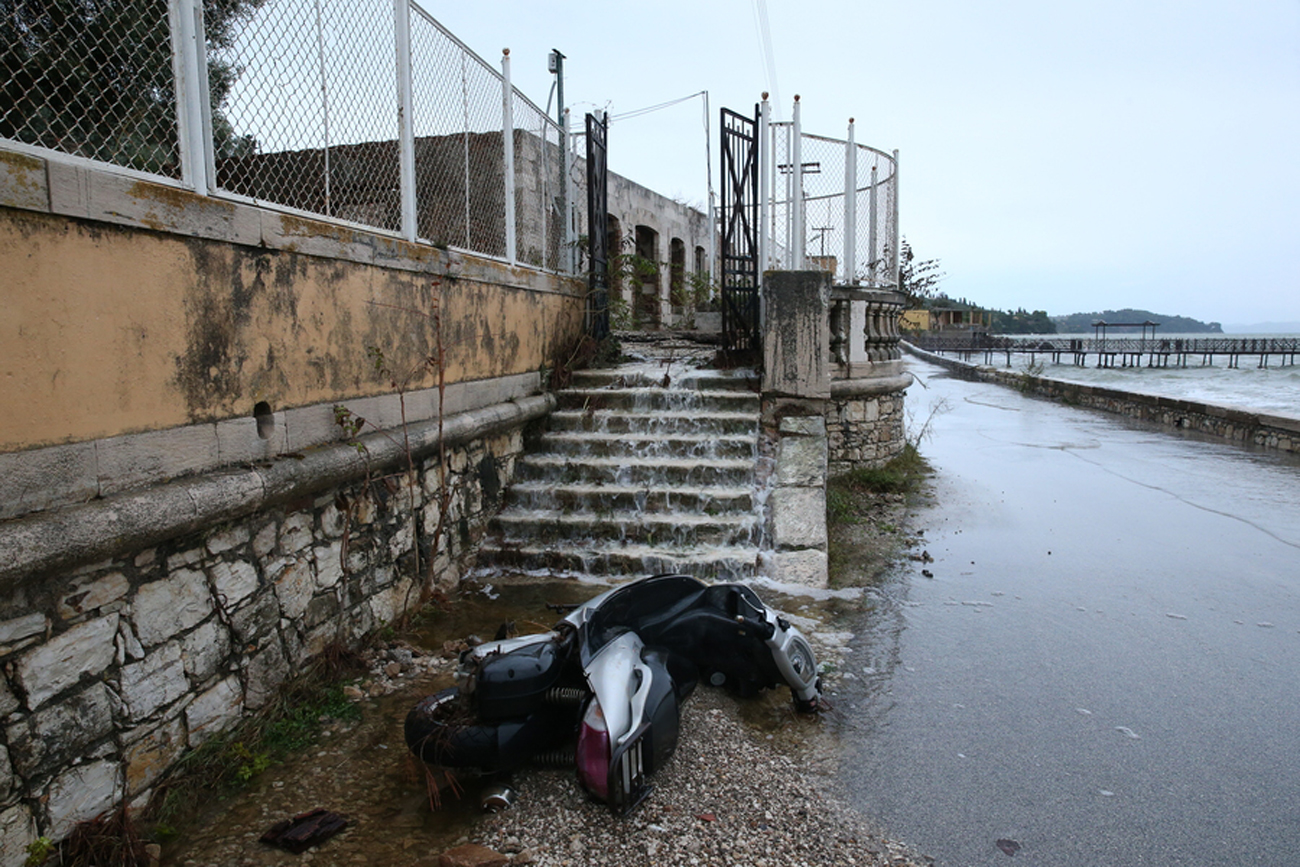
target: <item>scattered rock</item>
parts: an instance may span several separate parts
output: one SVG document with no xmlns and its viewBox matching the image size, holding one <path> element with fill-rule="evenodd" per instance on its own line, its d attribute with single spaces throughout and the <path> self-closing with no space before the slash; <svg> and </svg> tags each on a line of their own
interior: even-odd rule
<svg viewBox="0 0 1300 867">
<path fill-rule="evenodd" d="M 507 856 L 481 845 L 473 843 L 468 843 L 446 851 L 440 856 L 439 863 L 440 867 L 504 867 L 511 861 Z"/>
</svg>

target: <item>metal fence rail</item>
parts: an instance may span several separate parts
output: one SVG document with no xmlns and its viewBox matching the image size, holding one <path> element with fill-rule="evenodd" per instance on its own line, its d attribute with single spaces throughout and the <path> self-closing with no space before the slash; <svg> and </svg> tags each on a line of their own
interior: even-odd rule
<svg viewBox="0 0 1300 867">
<path fill-rule="evenodd" d="M 572 270 L 573 198 L 566 183 L 566 133 L 543 111 L 509 84 L 508 56 L 498 72 L 410 0 L 118 0 L 90 5 L 79 0 L 13 1 L 0 22 L 0 137 L 13 146 L 47 156 L 54 152 L 184 184 L 197 192 L 253 201 L 553 270 Z"/>
<path fill-rule="evenodd" d="M 849 122 L 848 139 L 842 140 L 802 132 L 800 121 L 800 104 L 796 99 L 792 121 L 767 123 L 770 141 L 764 194 L 770 203 L 764 225 L 767 236 L 766 267 L 817 268 L 833 271 L 837 283 L 882 289 L 895 289 L 898 277 L 898 155 L 855 143 L 853 121 Z"/>
</svg>

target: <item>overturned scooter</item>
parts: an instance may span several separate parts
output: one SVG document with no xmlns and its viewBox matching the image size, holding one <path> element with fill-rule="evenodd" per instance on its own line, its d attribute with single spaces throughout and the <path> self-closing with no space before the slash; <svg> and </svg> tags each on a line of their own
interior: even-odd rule
<svg viewBox="0 0 1300 867">
<path fill-rule="evenodd" d="M 424 698 L 407 716 L 404 735 L 412 752 L 428 764 L 487 773 L 508 771 L 554 751 L 576 762 L 579 781 L 587 791 L 621 814 L 633 809 L 651 790 L 646 778 L 664 763 L 677 745 L 680 705 L 700 680 L 745 696 L 785 683 L 799 712 L 816 713 L 820 699 L 816 660 L 805 637 L 782 617 L 767 609 L 751 588 L 736 584 L 707 585 L 689 576 L 663 575 L 640 579 L 608 591 L 576 607 L 549 632 L 485 643 L 461 654 L 456 687 Z"/>
</svg>

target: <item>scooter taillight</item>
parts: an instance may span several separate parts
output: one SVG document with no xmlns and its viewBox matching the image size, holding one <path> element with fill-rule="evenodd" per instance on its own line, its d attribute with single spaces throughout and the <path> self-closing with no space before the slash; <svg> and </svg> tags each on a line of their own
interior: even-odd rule
<svg viewBox="0 0 1300 867">
<path fill-rule="evenodd" d="M 603 801 L 608 801 L 608 784 L 610 753 L 610 739 L 603 712 L 597 700 L 593 697 L 588 705 L 580 727 L 576 755 L 578 778 L 586 790 Z"/>
</svg>

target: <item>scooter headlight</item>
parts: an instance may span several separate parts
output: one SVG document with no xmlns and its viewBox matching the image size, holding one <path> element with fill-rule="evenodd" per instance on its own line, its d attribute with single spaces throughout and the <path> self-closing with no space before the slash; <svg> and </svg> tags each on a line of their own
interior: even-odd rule
<svg viewBox="0 0 1300 867">
<path fill-rule="evenodd" d="M 788 650 L 791 667 L 803 683 L 810 683 L 817 677 L 817 669 L 814 655 L 810 646 L 799 637 L 792 641 Z"/>
</svg>

